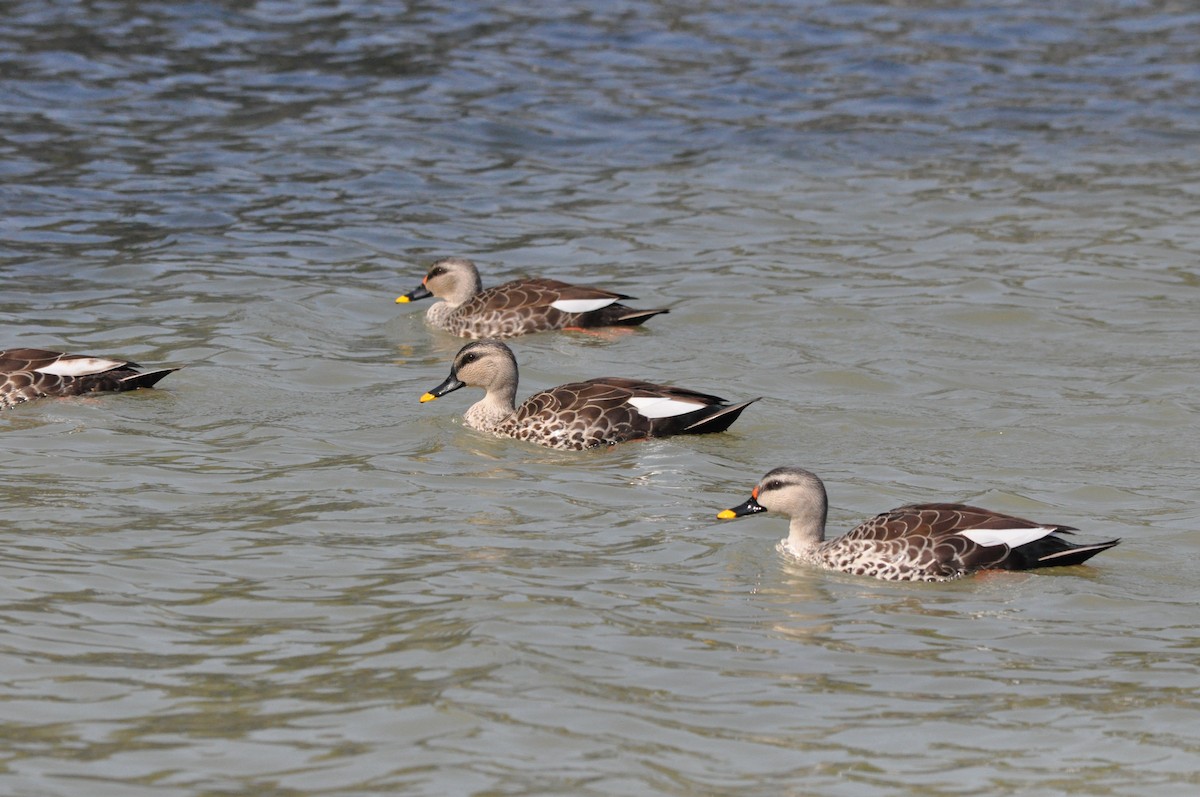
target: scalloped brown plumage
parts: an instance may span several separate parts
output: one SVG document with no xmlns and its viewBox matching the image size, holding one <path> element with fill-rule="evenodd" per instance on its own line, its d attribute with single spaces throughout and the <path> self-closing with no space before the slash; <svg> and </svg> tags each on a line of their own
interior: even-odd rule
<svg viewBox="0 0 1200 797">
<path fill-rule="evenodd" d="M 652 316 L 669 312 L 665 309 L 640 310 L 617 303 L 633 297 L 602 289 L 565 283 L 557 280 L 541 278 L 520 279 L 483 289 L 476 265 L 463 258 L 445 258 L 434 263 L 418 288 L 396 299 L 399 304 L 434 296 L 443 300 L 434 304 L 426 313 L 426 319 L 431 325 L 461 337 L 476 338 L 502 338 L 537 332 L 573 328 L 589 328 L 640 325 Z"/>
<path fill-rule="evenodd" d="M 815 474 L 801 468 L 781 467 L 766 473 L 745 503 L 718 513 L 721 520 L 772 510 L 790 517 L 789 536 L 780 543 L 782 549 L 801 560 L 830 569 L 889 580 L 941 581 L 953 579 L 980 570 L 1019 570 L 1081 564 L 1094 555 L 1118 544 L 1120 540 L 1078 546 L 1060 537 L 1078 529 L 1060 524 L 1045 524 L 968 505 L 952 503 L 913 504 L 894 509 L 870 518 L 843 536 L 825 541 L 825 528 L 828 504 L 823 482 Z"/>
<path fill-rule="evenodd" d="M 732 405 L 720 397 L 687 389 L 618 377 L 599 378 L 561 385 L 535 393 L 519 406 L 514 405 L 518 379 L 517 363 L 511 349 L 500 341 L 488 340 L 469 343 L 456 354 L 449 377 L 420 398 L 425 403 L 465 386 L 484 387 L 486 396 L 467 410 L 463 417 L 467 426 L 499 436 L 525 440 L 553 448 L 576 450 L 671 435 L 719 432 L 728 428 L 746 407 L 758 398 Z"/>
<path fill-rule="evenodd" d="M 70 396 L 88 393 L 112 391 L 125 391 L 152 386 L 178 368 L 170 368 L 147 372 L 139 371 L 140 366 L 130 361 L 28 348 L 0 350 L 0 410 L 37 398 Z"/>
</svg>

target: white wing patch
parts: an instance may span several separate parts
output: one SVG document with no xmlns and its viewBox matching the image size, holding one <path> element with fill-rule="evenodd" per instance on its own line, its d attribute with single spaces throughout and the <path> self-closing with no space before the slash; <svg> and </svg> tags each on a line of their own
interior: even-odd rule
<svg viewBox="0 0 1200 797">
<path fill-rule="evenodd" d="M 558 300 L 551 303 L 551 307 L 567 313 L 580 313 L 594 311 L 610 305 L 618 301 L 614 298 L 602 298 L 596 299 Z"/>
<path fill-rule="evenodd" d="M 37 372 L 57 376 L 70 376 L 77 377 L 105 372 L 126 365 L 125 361 L 91 357 L 80 357 L 82 358 L 62 359 L 43 367 L 34 370 Z"/>
<path fill-rule="evenodd" d="M 677 416 L 700 409 L 706 405 L 702 403 L 666 397 L 633 397 L 627 401 L 644 417 L 651 419 Z"/>
<path fill-rule="evenodd" d="M 997 529 L 969 529 L 957 532 L 961 535 L 982 546 L 989 547 L 1000 545 L 1006 545 L 1013 549 L 1043 538 L 1054 531 L 1054 527 L 1034 527 L 1032 528 Z"/>
</svg>

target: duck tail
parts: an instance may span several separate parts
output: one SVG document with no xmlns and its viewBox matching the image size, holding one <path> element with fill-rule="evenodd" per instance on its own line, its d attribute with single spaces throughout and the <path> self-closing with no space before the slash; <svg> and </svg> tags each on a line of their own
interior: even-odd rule
<svg viewBox="0 0 1200 797">
<path fill-rule="evenodd" d="M 1119 544 L 1120 538 L 1100 543 L 1084 545 L 1072 545 L 1064 543 L 1061 549 L 1042 554 L 1036 559 L 1036 566 L 1042 567 L 1061 566 L 1070 566 L 1082 564 L 1095 555 Z"/>
<path fill-rule="evenodd" d="M 758 397 L 741 403 L 732 405 L 711 407 L 709 412 L 686 426 L 682 431 L 689 434 L 702 434 L 722 432 L 728 429 L 738 418 L 744 409 L 762 397 Z"/>
<path fill-rule="evenodd" d="M 619 304 L 613 304 L 606 307 L 586 313 L 578 314 L 575 324 L 583 328 L 611 326 L 639 326 L 655 315 L 669 313 L 669 309 L 638 309 Z"/>
<path fill-rule="evenodd" d="M 625 326 L 639 326 L 649 319 L 657 315 L 669 313 L 669 309 L 652 309 L 646 310 L 630 308 L 625 307 L 621 314 L 617 315 L 613 324 Z"/>
<path fill-rule="evenodd" d="M 131 390 L 141 388 L 148 388 L 153 386 L 162 379 L 171 373 L 178 370 L 178 368 L 169 368 L 141 373 L 136 373 L 129 376 L 123 377 L 119 380 L 119 390 Z"/>
</svg>

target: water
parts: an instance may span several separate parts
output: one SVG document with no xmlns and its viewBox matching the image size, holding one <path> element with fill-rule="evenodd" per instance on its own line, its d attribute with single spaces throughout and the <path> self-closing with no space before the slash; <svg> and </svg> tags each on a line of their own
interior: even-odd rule
<svg viewBox="0 0 1200 797">
<path fill-rule="evenodd" d="M 30 404 L 4 414 L 0 593 L 0 792 L 16 795 L 420 794 L 739 795 L 1192 794 L 1200 782 L 1196 378 L 1200 77 L 1194 56 L 1200 17 L 1187 3 L 744 3 L 306 4 L 122 3 L 10 3 L 0 26 L 2 343 L 128 356 L 148 365 L 188 364 L 151 392 Z M 624 337 L 545 335 L 515 341 L 524 394 L 565 380 L 610 374 L 666 380 L 736 399 L 764 395 L 726 435 L 652 442 L 579 455 L 483 437 L 460 424 L 470 390 L 421 406 L 416 397 L 443 379 L 460 342 L 424 327 L 421 310 L 392 303 L 443 255 L 475 257 L 489 284 L 525 273 L 608 286 L 673 312 Z M 966 500 L 1126 540 L 1084 569 L 981 577 L 945 585 L 891 584 L 808 570 L 775 553 L 786 523 L 774 515 L 718 524 L 714 512 L 740 502 L 763 472 L 782 463 L 807 466 L 826 478 L 835 530 L 905 501 Z"/>
</svg>

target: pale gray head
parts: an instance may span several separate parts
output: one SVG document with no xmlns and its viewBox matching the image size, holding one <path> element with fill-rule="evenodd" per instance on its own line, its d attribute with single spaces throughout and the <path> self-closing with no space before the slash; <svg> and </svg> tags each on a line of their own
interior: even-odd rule
<svg viewBox="0 0 1200 797">
<path fill-rule="evenodd" d="M 794 549 L 815 544 L 823 540 L 828 508 L 826 492 L 822 480 L 808 470 L 796 467 L 781 467 L 768 472 L 753 489 L 750 498 L 742 504 L 725 510 L 718 514 L 718 518 L 729 519 L 765 511 L 774 511 L 791 518 L 791 534 Z"/>
<path fill-rule="evenodd" d="M 440 259 L 432 264 L 422 284 L 433 296 L 443 299 L 450 305 L 460 305 L 482 290 L 480 277 L 476 266 L 469 260 L 457 257 Z"/>
<path fill-rule="evenodd" d="M 798 467 L 779 467 L 764 475 L 752 493 L 753 497 L 763 508 L 794 518 L 800 517 L 810 520 L 819 520 L 821 527 L 825 526 L 828 506 L 827 496 L 822 480 L 812 472 Z"/>
<path fill-rule="evenodd" d="M 515 356 L 509 347 L 501 341 L 489 339 L 468 343 L 455 356 L 449 377 L 441 384 L 420 398 L 422 402 L 429 401 L 465 386 L 480 387 L 490 394 L 511 403 L 516 392 L 518 380 L 518 370 Z"/>
</svg>

